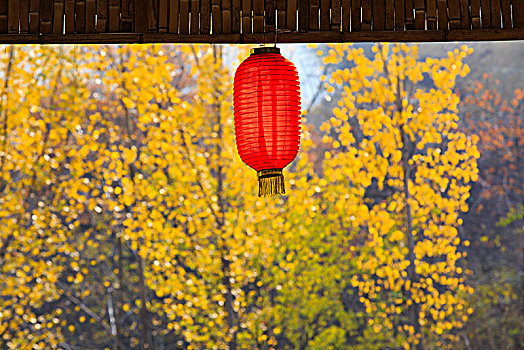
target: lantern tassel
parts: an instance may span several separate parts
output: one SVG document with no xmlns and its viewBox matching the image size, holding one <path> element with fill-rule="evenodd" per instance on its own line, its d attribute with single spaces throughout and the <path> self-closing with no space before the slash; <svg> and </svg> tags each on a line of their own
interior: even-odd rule
<svg viewBox="0 0 524 350">
<path fill-rule="evenodd" d="M 285 194 L 285 187 L 283 174 L 281 169 L 269 169 L 267 170 L 262 170 L 258 172 L 259 188 L 259 197 L 273 197 L 279 194 Z"/>
</svg>

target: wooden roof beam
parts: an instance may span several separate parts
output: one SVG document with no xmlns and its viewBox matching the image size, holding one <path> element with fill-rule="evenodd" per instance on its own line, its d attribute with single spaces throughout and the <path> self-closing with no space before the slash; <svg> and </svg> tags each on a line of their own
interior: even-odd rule
<svg viewBox="0 0 524 350">
<path fill-rule="evenodd" d="M 462 41 L 483 41 L 524 40 L 524 29 L 479 29 L 475 30 L 423 30 L 342 32 L 326 31 L 279 33 L 277 39 L 278 43 L 328 43 L 361 42 L 439 42 Z M 94 33 L 92 34 L 0 34 L 0 44 L 135 44 L 158 43 L 235 44 L 245 44 L 274 43 L 274 36 L 270 33 L 230 34 L 173 34 L 165 33 L 161 34 L 155 33 Z"/>
</svg>

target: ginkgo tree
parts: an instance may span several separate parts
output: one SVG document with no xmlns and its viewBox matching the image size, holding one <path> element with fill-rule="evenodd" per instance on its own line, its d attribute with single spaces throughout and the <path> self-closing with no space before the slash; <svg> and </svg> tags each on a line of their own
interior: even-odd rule
<svg viewBox="0 0 524 350">
<path fill-rule="evenodd" d="M 12 47 L 1 54 L 0 167 L 0 287 L 0 346 L 13 349 L 86 348 L 130 349 L 135 348 L 241 349 L 250 348 L 359 348 L 408 347 L 441 348 L 453 342 L 469 312 L 464 296 L 472 289 L 464 283 L 463 253 L 458 232 L 461 212 L 467 210 L 469 183 L 477 178 L 475 139 L 456 130 L 457 98 L 453 91 L 455 79 L 468 73 L 463 60 L 469 51 L 462 49 L 444 59 L 419 61 L 415 46 L 376 46 L 373 60 L 348 45 L 331 46 L 323 61 L 334 68 L 326 89 L 342 91 L 342 98 L 321 131 L 322 141 L 315 139 L 312 127 L 305 123 L 300 156 L 286 175 L 289 195 L 272 199 L 258 199 L 253 173 L 235 153 L 231 98 L 234 55 L 244 58 L 248 51 L 217 46 L 138 46 Z M 315 152 L 320 146 L 327 151 L 320 158 Z M 336 70 L 341 61 L 350 68 Z"/>
<path fill-rule="evenodd" d="M 91 309 L 101 309 L 96 297 L 107 298 L 108 307 L 98 316 L 105 321 L 106 344 L 120 348 L 139 346 L 149 348 L 167 343 L 189 348 L 242 348 L 244 343 L 260 342 L 272 344 L 272 339 L 253 327 L 257 317 L 253 300 L 260 297 L 250 291 L 257 288 L 260 262 L 250 258 L 261 255 L 260 249 L 270 249 L 271 245 L 260 240 L 271 240 L 271 236 L 254 234 L 258 221 L 269 222 L 269 214 L 257 216 L 252 212 L 243 212 L 242 198 L 254 198 L 254 188 L 241 181 L 248 170 L 235 155 L 233 144 L 230 83 L 222 77 L 230 75 L 222 60 L 222 48 L 185 47 L 179 52 L 158 46 L 142 48 L 101 48 L 99 55 L 109 57 L 104 61 L 87 53 L 88 60 L 92 59 L 90 79 L 97 84 L 86 107 L 89 117 L 82 126 L 82 147 L 72 153 L 71 166 L 76 173 L 65 186 L 70 201 L 89 214 L 89 219 L 82 229 L 86 240 L 79 246 L 104 246 L 108 252 L 103 259 L 92 259 L 93 251 L 85 250 L 84 264 L 89 272 L 99 265 L 102 270 L 109 268 L 111 273 L 98 273 L 79 281 L 72 277 L 70 288 L 77 299 Z M 83 285 L 101 280 L 96 295 L 78 298 Z M 79 337 L 77 330 L 85 320 L 76 319 L 71 327 L 70 342 Z M 78 218 L 70 216 L 77 224 L 82 215 L 78 213 Z"/>
<path fill-rule="evenodd" d="M 447 59 L 418 58 L 418 46 L 402 45 L 373 45 L 373 57 L 366 56 L 363 50 L 346 45 L 329 45 L 327 52 L 322 52 L 325 65 L 337 65 L 344 61 L 348 67 L 334 70 L 330 77 L 325 77 L 328 93 L 340 88 L 341 97 L 333 111 L 333 116 L 320 128 L 324 132 L 323 141 L 333 148 L 324 154 L 323 175 L 330 183 L 323 192 L 319 210 L 345 214 L 337 220 L 354 235 L 361 236 L 355 242 L 356 273 L 350 279 L 365 313 L 366 327 L 361 336 L 366 339 L 373 339 L 373 347 L 438 348 L 449 346 L 456 340 L 456 331 L 462 327 L 472 311 L 467 305 L 465 296 L 473 291 L 464 281 L 465 270 L 461 264 L 465 255 L 462 249 L 470 243 L 459 238 L 460 214 L 466 212 L 470 184 L 478 178 L 476 136 L 469 136 L 457 130 L 459 100 L 453 89 L 457 78 L 465 76 L 470 69 L 462 61 L 471 51 L 464 46 L 449 53 Z"/>
<path fill-rule="evenodd" d="M 98 329 L 97 346 L 149 348 L 169 344 L 190 348 L 242 348 L 247 344 L 277 344 L 270 330 L 259 327 L 259 311 L 269 297 L 260 278 L 262 268 L 271 264 L 272 234 L 265 228 L 277 207 L 255 199 L 254 183 L 244 183 L 244 173 L 251 171 L 241 163 L 234 150 L 231 111 L 231 84 L 224 76 L 232 75 L 222 61 L 222 48 L 184 47 L 180 52 L 158 46 L 143 47 L 101 47 L 96 54 L 86 49 L 77 53 L 85 58 L 77 70 L 89 95 L 84 104 L 86 118 L 77 127 L 75 148 L 67 152 L 73 176 L 61 184 L 69 212 L 67 219 L 77 233 L 71 235 L 78 252 L 70 263 L 69 275 L 64 283 L 67 326 L 66 341 L 77 345 L 89 339 L 91 330 Z M 249 202 L 253 210 L 244 210 Z"/>
<path fill-rule="evenodd" d="M 75 86 L 70 83 L 74 76 L 64 68 L 75 64 L 62 48 L 43 50 L 19 47 L 9 47 L 1 53 L 2 71 L 0 157 L 0 222 L 2 229 L 0 236 L 0 347 L 11 349 L 36 349 L 57 348 L 63 339 L 63 330 L 62 310 L 55 305 L 62 292 L 57 283 L 65 269 L 64 260 L 74 254 L 74 248 L 69 245 L 67 237 L 70 229 L 61 214 L 60 205 L 61 196 L 57 186 L 70 170 L 62 166 L 66 156 L 64 149 L 68 141 L 70 126 L 75 124 L 79 109 L 68 97 L 75 96 Z"/>
</svg>

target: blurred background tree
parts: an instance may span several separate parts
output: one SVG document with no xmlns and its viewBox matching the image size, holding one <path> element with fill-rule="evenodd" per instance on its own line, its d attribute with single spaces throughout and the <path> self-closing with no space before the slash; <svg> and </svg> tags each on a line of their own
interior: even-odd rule
<svg viewBox="0 0 524 350">
<path fill-rule="evenodd" d="M 522 348 L 522 202 L 521 141 L 513 142 L 516 136 L 522 138 L 522 87 L 511 96 L 487 83 L 464 84 L 469 50 L 461 47 L 438 59 L 420 56 L 416 46 L 403 45 L 354 47 L 339 44 L 320 51 L 322 82 L 313 84 L 305 107 L 301 153 L 286 174 L 289 195 L 271 199 L 256 198 L 256 174 L 239 160 L 234 145 L 231 97 L 234 66 L 249 53 L 243 47 L 134 45 L 122 46 L 8 47 L 0 52 L 0 288 L 0 348 L 15 349 L 309 349 L 438 348 Z M 478 177 L 469 197 L 469 186 Z"/>
<path fill-rule="evenodd" d="M 457 77 L 466 75 L 470 68 L 462 62 L 469 52 L 466 46 L 449 53 L 448 58 L 419 60 L 417 46 L 397 45 L 383 45 L 371 47 L 375 57 L 368 58 L 362 49 L 349 46 L 329 45 L 326 53 L 322 52 L 324 65 L 336 65 L 346 61 L 325 80 L 328 92 L 342 91 L 330 120 L 322 125 L 323 143 L 330 146 L 324 157 L 324 176 L 336 188 L 326 192 L 334 195 L 326 202 L 334 202 L 333 212 L 345 215 L 340 221 L 363 239 L 355 246 L 356 273 L 351 279 L 351 284 L 356 290 L 368 329 L 359 335 L 364 348 L 394 347 L 438 348 L 451 347 L 468 316 L 467 295 L 473 290 L 464 282 L 463 247 L 458 231 L 461 221 L 459 214 L 466 211 L 470 183 L 478 177 L 476 140 L 457 130 L 459 100 L 453 91 Z"/>
<path fill-rule="evenodd" d="M 465 215 L 463 233 L 472 243 L 468 250 L 470 257 L 468 262 L 475 275 L 471 279 L 477 291 L 473 297 L 475 316 L 470 325 L 469 344 L 474 348 L 511 349 L 524 347 L 522 315 L 524 314 L 523 294 L 524 250 L 523 229 L 524 221 L 522 215 L 524 203 L 524 89 L 520 88 L 508 91 L 504 83 L 490 73 L 484 73 L 481 79 L 460 88 L 462 117 L 461 126 L 466 132 L 479 135 L 481 156 L 479 160 L 480 180 L 474 187 L 470 202 L 471 210 Z"/>
</svg>

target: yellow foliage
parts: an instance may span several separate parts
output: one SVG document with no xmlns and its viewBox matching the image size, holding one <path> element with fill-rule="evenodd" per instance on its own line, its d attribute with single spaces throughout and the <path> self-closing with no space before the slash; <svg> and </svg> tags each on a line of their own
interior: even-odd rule
<svg viewBox="0 0 524 350">
<path fill-rule="evenodd" d="M 356 288 L 375 332 L 383 334 L 386 342 L 388 331 L 378 327 L 384 323 L 384 317 L 395 325 L 410 324 L 397 339 L 397 345 L 414 343 L 420 337 L 427 347 L 435 340 L 434 333 L 449 345 L 454 339 L 451 330 L 460 328 L 466 301 L 463 290 L 471 288 L 463 284 L 463 269 L 459 266 L 462 255 L 458 248 L 461 242 L 457 230 L 458 214 L 468 210 L 466 202 L 471 182 L 478 178 L 476 141 L 457 130 L 457 105 L 459 98 L 452 92 L 457 76 L 465 76 L 470 70 L 462 61 L 470 52 L 466 46 L 442 59 L 419 60 L 417 46 L 383 44 L 373 46 L 374 59 L 370 60 L 359 48 L 345 48 L 339 53 L 332 47 L 325 57 L 323 63 L 335 65 L 346 60 L 351 68 L 335 69 L 331 78 L 342 92 L 339 106 L 333 109 L 333 116 L 320 130 L 332 130 L 335 125 L 337 133 L 330 132 L 330 139 L 340 140 L 345 149 L 333 146 L 332 151 L 326 151 L 323 167 L 328 168 L 334 182 L 322 191 L 333 197 L 327 201 L 336 203 L 333 213 L 343 210 L 345 215 L 338 220 L 351 225 L 354 231 L 363 233 L 366 237 L 361 244 L 355 257 L 360 273 L 351 279 L 351 285 Z M 384 200 L 379 203 L 366 198 L 361 194 L 376 190 L 384 192 Z M 418 85 L 426 77 L 432 81 L 433 87 L 429 89 Z M 348 141 L 344 137 L 357 124 L 360 134 L 354 133 Z M 410 311 L 420 309 L 418 319 L 410 318 Z M 359 206 L 369 214 L 358 216 Z M 389 299 L 398 306 L 392 308 L 388 304 Z M 340 199 L 344 192 L 346 200 Z M 395 338 L 392 332 L 388 339 Z M 411 235 L 414 245 L 410 246 Z"/>
<path fill-rule="evenodd" d="M 8 121 L 0 158 L 0 316 L 0 344 L 12 349 L 57 348 L 64 339 L 77 340 L 87 326 L 95 327 L 103 345 L 115 341 L 114 331 L 138 335 L 146 316 L 159 335 L 183 340 L 189 349 L 224 349 L 234 340 L 239 348 L 262 347 L 275 348 L 284 336 L 290 344 L 301 344 L 300 334 L 318 326 L 321 331 L 310 342 L 318 348 L 339 348 L 348 332 L 361 332 L 363 347 L 399 348 L 415 342 L 431 344 L 437 333 L 447 345 L 470 313 L 463 296 L 473 290 L 464 283 L 458 226 L 460 212 L 467 210 L 469 183 L 478 179 L 476 139 L 456 130 L 458 97 L 452 92 L 456 79 L 470 70 L 462 61 L 470 51 L 465 47 L 444 59 L 419 60 L 416 45 L 376 45 L 371 58 L 351 45 L 329 45 L 323 64 L 350 63 L 325 78 L 327 93 L 340 89 L 342 96 L 328 121 L 320 128 L 322 143 L 314 139 L 312 127 L 304 124 L 302 152 L 286 176 L 289 196 L 269 200 L 256 197 L 256 175 L 240 161 L 235 149 L 232 116 L 232 68 L 227 66 L 222 46 L 184 46 L 174 49 L 160 45 L 10 48 L 0 52 L 1 83 L 8 83 L 1 100 L 0 122 Z M 416 306 L 418 325 L 410 324 L 409 311 Z M 426 77 L 435 85 L 428 89 L 418 84 Z M 138 337 L 130 336 L 129 346 L 140 346 Z M 414 241 L 410 259 L 408 237 L 412 234 Z M 245 57 L 247 49 L 239 48 L 238 56 Z M 344 306 L 349 298 L 355 310 Z M 8 73 L 9 60 L 17 60 Z M 407 209 L 411 217 L 408 231 Z"/>
</svg>

